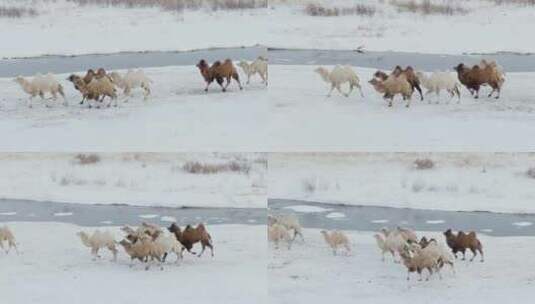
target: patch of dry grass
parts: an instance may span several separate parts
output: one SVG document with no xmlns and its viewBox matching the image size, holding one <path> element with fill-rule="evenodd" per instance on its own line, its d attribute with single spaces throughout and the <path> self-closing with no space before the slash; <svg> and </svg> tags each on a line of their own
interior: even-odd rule
<svg viewBox="0 0 535 304">
<path fill-rule="evenodd" d="M 302 181 L 302 185 L 303 189 L 307 194 L 311 194 L 315 192 L 316 190 L 316 183 L 314 180 L 310 179 L 305 179 L 303 180 Z"/>
<path fill-rule="evenodd" d="M 304 10 L 307 15 L 312 16 L 330 17 L 335 16 L 355 15 L 362 16 L 370 17 L 374 16 L 376 12 L 375 6 L 360 4 L 349 7 L 328 7 L 320 4 L 310 3 L 306 5 Z"/>
<path fill-rule="evenodd" d="M 80 153 L 82 154 L 77 154 L 75 157 L 75 162 L 80 165 L 89 165 L 99 163 L 101 160 L 99 155 L 95 154 L 84 154 Z"/>
<path fill-rule="evenodd" d="M 485 0 L 491 2 L 492 2 L 497 5 L 513 5 L 530 6 L 534 6 L 535 4 L 535 0 Z"/>
<path fill-rule="evenodd" d="M 203 163 L 195 161 L 186 162 L 182 167 L 182 170 L 192 174 L 215 174 L 225 172 L 234 172 L 238 173 L 249 174 L 251 168 L 250 164 L 242 162 L 235 161 L 231 161 L 226 163 L 218 164 Z"/>
<path fill-rule="evenodd" d="M 190 10 L 205 8 L 213 10 L 235 10 L 246 9 L 267 8 L 267 0 L 68 0 L 71 2 L 77 3 L 79 5 L 96 5 L 120 7 L 131 8 L 149 7 L 160 8 L 167 11 L 182 11 L 186 9 L 192 9 Z"/>
<path fill-rule="evenodd" d="M 530 178 L 535 179 L 535 167 L 532 167 L 528 169 L 526 173 L 526 175 Z"/>
<path fill-rule="evenodd" d="M 408 1 L 400 0 L 391 0 L 389 3 L 397 8 L 399 12 L 410 12 L 419 14 L 424 15 L 446 15 L 450 16 L 455 15 L 464 15 L 470 13 L 469 9 L 456 5 L 449 3 L 442 4 L 434 3 L 430 0 L 412 0 Z"/>
<path fill-rule="evenodd" d="M 434 163 L 431 159 L 426 158 L 424 159 L 416 159 L 413 163 L 414 168 L 418 170 L 423 170 L 430 169 L 434 168 L 435 164 Z"/>
<path fill-rule="evenodd" d="M 32 8 L 18 7 L 12 7 L 0 6 L 0 18 L 16 18 L 31 17 L 35 17 L 39 15 L 38 11 Z"/>
</svg>

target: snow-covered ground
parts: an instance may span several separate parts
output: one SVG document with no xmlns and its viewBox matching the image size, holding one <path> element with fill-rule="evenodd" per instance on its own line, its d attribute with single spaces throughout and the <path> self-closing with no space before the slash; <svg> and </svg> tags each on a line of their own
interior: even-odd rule
<svg viewBox="0 0 535 304">
<path fill-rule="evenodd" d="M 68 55 L 133 51 L 189 50 L 216 47 L 232 47 L 260 45 L 288 48 L 355 49 L 361 46 L 368 50 L 384 51 L 388 50 L 433 53 L 495 52 L 500 51 L 523 52 L 535 52 L 535 45 L 530 37 L 535 18 L 535 10 L 521 5 L 495 5 L 493 1 L 433 0 L 433 3 L 446 4 L 468 10 L 467 15 L 422 15 L 418 13 L 401 12 L 388 1 L 347 0 L 293 1 L 271 1 L 268 9 L 210 11 L 205 9 L 197 10 L 187 10 L 182 13 L 173 13 L 154 8 L 133 8 L 105 7 L 90 5 L 81 7 L 68 1 L 1 0 L 0 5 L 31 7 L 38 10 L 39 16 L 19 19 L 0 18 L 0 41 L 11 41 L 0 49 L 0 58 L 39 56 L 47 54 Z M 349 8 L 359 4 L 374 8 L 376 13 L 372 17 L 356 15 L 329 17 L 312 17 L 304 13 L 305 5 L 312 2 L 322 4 L 329 8 Z"/>
<path fill-rule="evenodd" d="M 191 66 L 179 66 L 145 69 L 146 74 L 153 80 L 151 98 L 145 102 L 139 89 L 134 92 L 135 96 L 125 103 L 123 94 L 119 95 L 119 106 L 115 108 L 88 109 L 86 105 L 78 105 L 82 95 L 66 80 L 67 74 L 55 75 L 65 89 L 69 106 L 65 108 L 59 101 L 51 108 L 46 108 L 44 103 L 35 97 L 33 108 L 27 106 L 28 95 L 22 91 L 21 87 L 10 78 L 0 79 L 0 138 L 0 151 L 7 151 L 91 151 L 136 152 L 217 151 L 264 151 L 268 113 L 268 105 L 265 97 L 267 89 L 256 77 L 241 92 L 235 83 L 230 84 L 228 92 L 223 93 L 217 84 L 213 83 L 208 93 L 204 92 L 205 83 L 193 62 Z"/>
<path fill-rule="evenodd" d="M 317 229 L 304 229 L 305 243 L 296 242 L 290 251 L 283 249 L 276 250 L 272 248 L 268 279 L 270 303 L 355 303 L 356 299 L 361 303 L 465 303 L 498 303 L 509 302 L 512 295 L 521 299 L 531 298 L 535 282 L 534 268 L 535 262 L 529 258 L 532 254 L 535 239 L 531 237 L 513 237 L 501 238 L 477 234 L 483 244 L 486 257 L 485 263 L 456 260 L 456 276 L 451 271 L 447 265 L 443 270 L 443 281 L 434 276 L 428 281 L 418 282 L 415 274 L 411 274 L 411 281 L 406 282 L 406 268 L 402 265 L 393 263 L 389 256 L 386 262 L 382 262 L 372 232 L 348 232 L 353 252 L 350 256 L 341 255 L 333 256 Z M 439 233 L 420 232 L 419 235 L 432 236 L 444 243 L 443 236 Z"/>
<path fill-rule="evenodd" d="M 421 102 L 417 93 L 413 95 L 412 106 L 407 109 L 398 95 L 392 108 L 388 108 L 387 104 L 368 82 L 376 70 L 363 68 L 354 68 L 360 77 L 364 92 L 364 99 L 356 91 L 348 98 L 342 96 L 335 91 L 330 99 L 326 97 L 330 87 L 313 71 L 317 66 L 291 66 L 271 65 L 270 70 L 270 86 L 268 92 L 270 109 L 269 136 L 271 151 L 410 151 L 532 151 L 535 147 L 534 143 L 521 134 L 535 134 L 535 85 L 535 73 L 507 73 L 501 99 L 497 100 L 485 97 L 491 90 L 487 87 L 482 87 L 479 101 L 474 100 L 463 86 L 462 91 L 462 99 L 459 105 L 454 98 L 450 104 L 446 104 L 446 94 L 442 92 L 442 100 L 440 104 L 435 104 L 436 97 L 432 95 L 426 98 L 434 103 Z"/>
<path fill-rule="evenodd" d="M 200 207 L 257 208 L 265 208 L 267 192 L 265 184 L 266 165 L 266 156 L 262 154 L 196 154 L 158 153 L 96 154 L 100 160 L 95 163 L 81 165 L 75 154 L 61 153 L 0 153 L 0 197 L 7 199 L 22 199 L 74 203 L 98 203 L 103 204 L 122 203 L 141 206 Z M 211 165 L 237 163 L 245 169 L 241 172 L 227 171 L 211 174 L 193 174 L 182 169 L 185 163 L 198 162 L 203 165 Z"/>
<path fill-rule="evenodd" d="M 495 5 L 493 1 L 433 0 L 434 4 L 447 4 L 453 7 L 461 7 L 470 11 L 465 15 L 423 15 L 418 13 L 400 12 L 387 1 L 349 0 L 320 0 L 318 1 L 280 1 L 270 2 L 269 18 L 270 24 L 265 45 L 284 48 L 333 49 L 356 49 L 361 46 L 366 50 L 451 54 L 472 53 L 487 53 L 503 51 L 518 52 L 535 52 L 535 42 L 531 39 L 524 39 L 531 35 L 531 29 L 535 24 L 535 9 L 521 5 Z M 309 16 L 304 13 L 304 7 L 309 3 L 317 3 L 329 8 L 350 8 L 356 5 L 364 5 L 375 8 L 376 13 L 372 16 L 350 15 L 346 16 L 326 17 Z M 410 2 L 410 0 L 398 0 L 398 2 Z"/>
<path fill-rule="evenodd" d="M 461 153 L 380 153 L 298 154 L 271 154 L 269 158 L 268 189 L 270 198 L 294 199 L 330 203 L 340 203 L 354 205 L 391 206 L 391 207 L 465 211 L 481 210 L 498 212 L 535 213 L 535 178 L 528 176 L 527 171 L 535 166 L 535 154 Z M 416 169 L 413 162 L 417 159 L 430 159 L 436 166 L 431 169 Z"/>
<path fill-rule="evenodd" d="M 0 277 L 0 291 L 3 303 L 19 304 L 32 303 L 134 303 L 167 303 L 178 302 L 199 303 L 267 303 L 266 279 L 267 247 L 265 241 L 265 226 L 225 225 L 216 225 L 208 227 L 214 241 L 215 257 L 210 257 L 209 252 L 200 258 L 186 253 L 183 262 L 178 266 L 174 264 L 175 257 L 171 255 L 162 272 L 158 267 L 153 267 L 147 271 L 137 262 L 133 268 L 129 267 L 130 259 L 121 247 L 119 251 L 117 262 L 112 262 L 110 253 L 105 250 L 101 252 L 103 258 L 93 262 L 88 248 L 84 247 L 75 233 L 81 230 L 90 231 L 95 230 L 68 224 L 50 223 L 8 223 L 20 244 L 21 255 L 0 253 L 0 262 L 2 273 Z M 117 226 L 111 229 L 118 241 L 122 235 Z"/>
<path fill-rule="evenodd" d="M 0 50 L 0 58 L 27 57 L 46 55 L 71 55 L 136 51 L 167 51 L 199 49 L 217 47 L 230 47 L 251 46 L 263 43 L 268 23 L 265 9 L 261 9 L 213 12 L 208 10 L 186 11 L 182 13 L 173 13 L 154 8 L 130 8 L 95 6 L 94 5 L 80 6 L 66 0 L 48 1 L 18 0 L 1 0 L 0 5 L 20 7 L 32 7 L 40 13 L 37 17 L 16 19 L 0 18 L 0 41 L 11 41 L 4 44 Z"/>
</svg>

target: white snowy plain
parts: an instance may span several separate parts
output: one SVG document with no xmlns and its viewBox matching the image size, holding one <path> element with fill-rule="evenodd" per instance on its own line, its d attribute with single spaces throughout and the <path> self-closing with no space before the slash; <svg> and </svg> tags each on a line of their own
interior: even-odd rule
<svg viewBox="0 0 535 304">
<path fill-rule="evenodd" d="M 431 3 L 460 7 L 469 10 L 468 14 L 444 15 L 424 14 L 400 11 L 387 1 L 351 0 L 319 0 L 313 1 L 291 0 L 276 0 L 270 2 L 269 18 L 270 22 L 266 45 L 273 47 L 285 48 L 353 50 L 361 47 L 365 50 L 446 54 L 512 52 L 531 53 L 535 51 L 535 41 L 525 38 L 531 36 L 531 30 L 535 25 L 535 9 L 521 5 L 516 5 L 511 1 L 501 1 L 506 4 L 497 5 L 492 1 L 470 0 L 432 0 Z M 304 12 L 307 3 L 319 4 L 329 8 L 350 8 L 360 5 L 375 8 L 376 13 L 372 16 L 354 15 L 328 17 L 308 16 Z M 396 0 L 401 3 L 410 3 L 410 0 Z M 419 4 L 423 1 L 412 1 Z"/>
<path fill-rule="evenodd" d="M 535 213 L 535 179 L 526 173 L 535 163 L 535 155 L 530 153 L 303 153 L 289 154 L 276 153 L 269 156 L 268 188 L 270 198 L 292 199 L 328 203 L 341 203 L 351 205 L 385 206 L 401 208 L 412 208 L 459 211 L 485 211 L 519 213 Z M 415 159 L 429 159 L 435 163 L 435 168 L 421 170 L 416 169 L 414 163 Z"/>
<path fill-rule="evenodd" d="M 278 250 L 271 247 L 271 258 L 268 269 L 268 278 L 270 303 L 356 303 L 427 303 L 502 303 L 510 301 L 512 294 L 519 299 L 530 299 L 535 286 L 534 261 L 529 258 L 532 254 L 535 242 L 534 237 L 492 237 L 479 233 L 478 238 L 482 241 L 486 257 L 482 264 L 477 257 L 473 262 L 463 261 L 459 258 L 455 261 L 456 274 L 452 273 L 449 266 L 444 267 L 442 272 L 443 280 L 434 275 L 429 281 L 417 281 L 417 274 L 412 273 L 410 282 L 406 282 L 406 268 L 401 264 L 395 264 L 389 255 L 383 263 L 372 232 L 346 232 L 352 244 L 352 253 L 347 256 L 341 250 L 339 255 L 334 256 L 317 229 L 304 229 L 305 243 L 296 242 L 290 251 L 283 246 Z M 443 235 L 435 232 L 418 232 L 418 236 L 425 235 L 444 242 Z M 471 258 L 471 252 L 466 257 Z"/>
<path fill-rule="evenodd" d="M 174 264 L 175 256 L 171 254 L 162 271 L 154 264 L 147 272 L 139 262 L 134 262 L 134 267 L 130 268 L 130 259 L 120 246 L 117 262 L 112 262 L 110 252 L 101 250 L 102 259 L 93 261 L 88 248 L 84 246 L 75 234 L 81 230 L 90 232 L 96 229 L 67 224 L 14 222 L 8 224 L 16 237 L 22 254 L 16 255 L 14 251 L 7 255 L 2 251 L 0 255 L 0 267 L 2 271 L 0 278 L 0 291 L 3 303 L 17 304 L 36 303 L 77 304 L 108 303 L 130 303 L 134 304 L 186 302 L 193 303 L 267 303 L 266 277 L 267 249 L 265 239 L 266 226 L 230 225 L 213 225 L 208 228 L 214 240 L 215 257 L 211 258 L 208 250 L 201 259 L 186 252 L 183 261 L 178 265 Z M 114 233 L 117 240 L 123 235 L 117 227 L 100 229 L 108 229 Z"/>
<path fill-rule="evenodd" d="M 0 18 L 0 41 L 10 41 L 0 49 L 0 58 L 29 57 L 47 55 L 71 55 L 136 51 L 170 51 L 199 49 L 217 47 L 234 47 L 258 45 L 287 48 L 354 49 L 361 46 L 367 50 L 454 54 L 476 52 L 535 52 L 534 39 L 522 39 L 531 36 L 531 29 L 534 25 L 535 10 L 521 5 L 496 5 L 491 1 L 435 0 L 431 2 L 462 7 L 470 11 L 465 15 L 424 15 L 399 11 L 387 1 L 347 0 L 327 0 L 313 1 L 329 7 L 345 8 L 363 4 L 374 7 L 377 12 L 371 17 L 356 15 L 329 17 L 312 17 L 304 14 L 304 6 L 310 1 L 270 1 L 268 9 L 229 11 L 187 10 L 182 13 L 165 12 L 156 8 L 127 8 L 92 5 L 80 6 L 66 0 L 48 1 L 16 0 L 1 0 L 1 4 L 35 8 L 39 13 L 38 17 L 16 19 Z M 84 29 L 90 23 L 91 29 Z"/>
<path fill-rule="evenodd" d="M 37 17 L 13 19 L 0 17 L 0 41 L 10 41 L 3 44 L 0 50 L 0 58 L 35 57 L 45 55 L 70 55 L 154 51 L 182 51 L 220 47 L 237 47 L 257 45 L 265 41 L 264 35 L 268 25 L 266 9 L 209 11 L 203 9 L 196 11 L 187 10 L 182 13 L 163 11 L 157 8 L 128 8 L 93 5 L 79 6 L 75 3 L 64 0 L 46 1 L 20 0 L 0 0 L 1 5 L 20 7 L 31 7 L 39 13 Z"/>
<path fill-rule="evenodd" d="M 216 83 L 212 84 L 208 93 L 204 92 L 205 83 L 193 62 L 191 66 L 178 66 L 144 69 L 148 77 L 153 80 L 151 97 L 144 102 L 142 92 L 138 89 L 134 91 L 134 96 L 125 103 L 126 97 L 119 93 L 119 106 L 107 108 L 88 108 L 86 104 L 78 105 L 82 97 L 66 79 L 68 74 L 54 75 L 64 87 L 69 106 L 65 107 L 60 98 L 47 109 L 39 97 L 34 98 L 33 107 L 29 108 L 27 104 L 29 97 L 12 78 L 0 78 L 0 85 L 0 131 L 0 150 L 22 152 L 30 151 L 51 152 L 60 151 L 73 152 L 81 151 L 112 152 L 157 152 L 194 151 L 198 152 L 229 151 L 264 151 L 268 110 L 266 98 L 266 86 L 255 77 L 241 92 L 235 82 L 231 84 L 225 94 Z"/>
<path fill-rule="evenodd" d="M 355 91 L 348 97 L 342 96 L 335 90 L 330 98 L 326 97 L 330 87 L 313 70 L 318 66 L 294 66 L 270 65 L 271 80 L 268 94 L 270 110 L 269 137 L 271 151 L 365 151 L 369 152 L 384 151 L 390 152 L 419 151 L 530 151 L 535 148 L 535 144 L 521 135 L 535 134 L 535 86 L 532 85 L 535 80 L 535 73 L 507 73 L 501 99 L 487 98 L 490 88 L 482 87 L 479 100 L 472 99 L 465 87 L 461 88 L 462 99 L 458 105 L 456 98 L 447 104 L 448 99 L 443 91 L 439 104 L 436 104 L 437 98 L 430 94 L 422 103 L 417 92 L 413 94 L 411 107 L 407 108 L 398 95 L 394 101 L 393 107 L 389 108 L 380 94 L 368 83 L 376 69 L 354 68 L 359 76 L 364 93 L 364 99 Z M 349 90 L 345 84 L 343 91 Z"/>
<path fill-rule="evenodd" d="M 253 208 L 266 208 L 267 189 L 265 185 L 266 163 L 266 155 L 260 154 L 162 153 L 133 153 L 109 154 L 103 153 L 95 154 L 101 159 L 97 163 L 81 165 L 74 154 L 66 153 L 0 153 L 0 197 L 6 199 L 22 199 L 71 203 L 102 204 L 123 203 L 140 206 Z M 250 172 L 224 171 L 213 174 L 193 174 L 183 170 L 183 165 L 191 162 L 209 166 L 234 162 L 241 164 L 245 167 L 250 166 Z"/>
</svg>

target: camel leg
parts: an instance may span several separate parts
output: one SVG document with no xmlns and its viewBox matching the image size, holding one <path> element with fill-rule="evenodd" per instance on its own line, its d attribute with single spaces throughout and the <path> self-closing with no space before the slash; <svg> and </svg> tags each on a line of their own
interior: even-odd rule
<svg viewBox="0 0 535 304">
<path fill-rule="evenodd" d="M 354 85 L 352 84 L 350 84 L 349 88 L 349 92 L 348 90 L 347 94 L 343 94 L 347 97 L 350 97 L 348 96 L 352 93 Z"/>
<path fill-rule="evenodd" d="M 422 102 L 424 99 L 422 92 L 422 91 L 419 85 L 415 85 L 416 90 L 419 92 L 421 99 Z"/>
<path fill-rule="evenodd" d="M 91 254 L 93 257 L 93 259 L 91 260 L 95 261 L 97 257 L 97 249 L 93 248 L 91 250 Z"/>
<path fill-rule="evenodd" d="M 203 242 L 205 241 L 201 242 L 202 247 L 202 251 L 201 252 L 198 256 L 199 257 L 201 257 L 204 252 L 206 247 L 210 248 L 212 257 L 214 256 L 213 249 L 212 243 L 211 245 L 210 242 Z"/>
<path fill-rule="evenodd" d="M 429 281 L 430 277 L 433 275 L 433 271 L 432 268 L 429 267 L 427 268 L 428 272 L 428 277 L 427 275 L 426 281 Z"/>
<path fill-rule="evenodd" d="M 304 237 L 302 233 L 300 232 L 302 231 L 298 231 L 296 232 L 300 237 L 303 242 L 304 242 Z"/>
<path fill-rule="evenodd" d="M 150 87 L 146 86 L 143 86 L 144 91 L 145 89 L 144 100 L 147 100 L 149 96 L 151 93 Z"/>
<path fill-rule="evenodd" d="M 58 90 L 58 91 L 62 97 L 63 98 L 65 99 L 65 96 L 63 88 L 60 86 Z"/>
<path fill-rule="evenodd" d="M 63 89 L 61 86 L 58 91 L 62 97 L 63 101 L 64 101 L 63 104 L 64 106 L 68 106 L 69 105 L 64 93 Z"/>
<path fill-rule="evenodd" d="M 132 97 L 131 89 L 130 86 L 126 86 L 124 89 L 123 93 L 127 98 L 126 97 L 125 102 L 127 102 L 128 98 L 131 97 Z"/>
<path fill-rule="evenodd" d="M 117 257 L 117 251 L 114 245 L 108 245 L 107 247 L 110 252 L 112 252 L 113 256 L 113 261 L 116 261 Z"/>
<path fill-rule="evenodd" d="M 481 258 L 480 262 L 484 262 L 484 254 L 481 248 L 476 249 L 478 250 L 481 256 Z"/>
<path fill-rule="evenodd" d="M 396 260 L 396 258 L 395 251 L 391 250 L 390 252 L 392 256 L 394 263 L 400 263 L 400 261 Z"/>
<path fill-rule="evenodd" d="M 335 88 L 335 85 L 333 84 L 331 84 L 331 88 L 327 95 L 327 97 L 331 97 L 332 92 Z"/>
<path fill-rule="evenodd" d="M 495 91 L 497 89 L 494 87 L 492 87 L 492 89 L 490 93 L 489 93 L 487 97 L 489 97 L 490 98 Z"/>
<path fill-rule="evenodd" d="M 29 99 L 28 100 L 27 104 L 29 108 L 32 108 L 33 106 L 33 99 L 35 96 L 36 95 L 31 95 Z"/>
<path fill-rule="evenodd" d="M 364 94 L 363 93 L 362 88 L 359 83 L 358 85 L 357 83 L 357 87 L 359 90 L 361 97 L 364 98 Z"/>
<path fill-rule="evenodd" d="M 477 252 L 474 248 L 470 248 L 470 249 L 473 254 L 473 256 L 470 260 L 471 263 L 475 258 L 477 256 Z"/>
<path fill-rule="evenodd" d="M 222 89 L 223 93 L 224 92 L 226 91 L 226 87 L 223 86 L 223 82 L 224 82 L 223 78 L 216 78 L 217 83 L 219 84 Z"/>
<path fill-rule="evenodd" d="M 433 90 L 427 90 L 424 95 L 427 97 L 429 94 L 433 93 Z M 432 103 L 430 102 L 432 101 L 428 100 L 428 104 Z"/>
<path fill-rule="evenodd" d="M 262 83 L 267 83 L 267 81 L 266 76 L 262 73 L 259 74 L 262 80 Z"/>
<path fill-rule="evenodd" d="M 202 248 L 201 252 L 198 254 L 198 257 L 201 257 L 205 250 L 206 246 L 207 245 L 203 242 L 201 242 Z"/>
<path fill-rule="evenodd" d="M 57 93 L 53 91 L 51 92 L 52 98 L 52 100 L 55 101 L 57 100 Z"/>
<path fill-rule="evenodd" d="M 232 76 L 233 79 L 238 83 L 239 87 L 240 90 L 244 89 L 243 88 L 239 79 L 239 74 L 237 73 L 233 73 Z"/>
<path fill-rule="evenodd" d="M 455 97 L 455 94 L 454 89 L 448 89 L 447 91 L 449 94 L 450 95 L 448 100 L 447 104 L 450 104 L 451 100 Z"/>
<path fill-rule="evenodd" d="M 20 253 L 18 250 L 18 248 L 15 241 L 11 240 L 8 241 L 10 249 L 12 247 L 13 247 L 17 255 L 21 254 Z"/>
<path fill-rule="evenodd" d="M 226 92 L 226 90 L 230 84 L 231 80 L 231 78 L 229 77 L 226 78 L 226 83 L 223 89 L 223 92 Z"/>
<path fill-rule="evenodd" d="M 341 89 L 340 85 L 338 85 L 340 84 L 336 85 L 336 88 L 338 92 L 342 95 L 345 95 Z"/>
<path fill-rule="evenodd" d="M 196 252 L 195 252 L 191 250 L 193 248 L 190 248 L 186 250 L 188 251 L 188 252 L 194 255 L 196 255 Z"/>
<path fill-rule="evenodd" d="M 452 262 L 448 262 L 448 263 L 450 266 L 453 274 L 455 275 L 456 273 L 455 266 L 454 268 L 454 263 Z"/>
<path fill-rule="evenodd" d="M 44 97 L 44 93 L 41 91 L 40 90 L 38 94 L 41 99 L 41 101 L 45 101 L 45 106 L 48 107 L 49 107 L 49 106 Z"/>
<path fill-rule="evenodd" d="M 411 96 L 408 96 L 407 98 L 407 102 L 406 107 L 409 108 L 411 103 Z"/>
</svg>

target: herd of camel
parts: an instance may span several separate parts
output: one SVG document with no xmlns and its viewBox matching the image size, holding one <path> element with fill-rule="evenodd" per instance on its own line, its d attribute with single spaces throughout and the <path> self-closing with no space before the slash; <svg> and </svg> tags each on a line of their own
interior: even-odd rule
<svg viewBox="0 0 535 304">
<path fill-rule="evenodd" d="M 132 97 L 132 90 L 139 88 L 144 91 L 144 97 L 146 101 L 151 93 L 151 86 L 153 82 L 141 69 L 128 71 L 123 75 L 115 71 L 110 72 L 101 67 L 97 69 L 88 69 L 85 75 L 72 74 L 66 78 L 82 96 L 81 104 L 88 100 L 88 105 L 92 108 L 92 103 L 98 107 L 103 104 L 105 98 L 108 98 L 107 106 L 117 106 L 118 90 L 122 90 L 125 97 Z M 45 101 L 45 94 L 50 94 L 53 101 L 60 95 L 64 99 L 64 105 L 68 105 L 63 87 L 51 73 L 44 75 L 38 73 L 32 78 L 17 77 L 13 80 L 20 85 L 23 91 L 29 95 L 28 105 L 32 108 L 32 101 L 34 97 L 38 96 Z M 243 89 L 238 71 L 232 60 L 228 59 L 217 61 L 210 65 L 205 59 L 201 59 L 196 65 L 206 83 L 205 92 L 215 80 L 221 87 L 224 93 L 233 78 L 241 89 Z M 268 75 L 267 58 L 260 56 L 252 62 L 241 61 L 237 64 L 243 71 L 247 78 L 247 85 L 253 75 L 258 75 L 267 87 Z M 51 106 L 47 102 L 46 107 Z"/>
<path fill-rule="evenodd" d="M 451 98 L 457 96 L 460 102 L 461 95 L 460 90 L 461 85 L 465 86 L 474 98 L 478 98 L 481 86 L 490 86 L 493 90 L 488 94 L 489 98 L 496 92 L 495 98 L 499 98 L 502 86 L 505 81 L 505 75 L 502 68 L 494 61 L 482 60 L 479 64 L 469 67 L 461 63 L 454 68 L 457 75 L 449 72 L 434 72 L 429 74 L 419 71 L 410 66 L 403 69 L 399 64 L 389 73 L 379 70 L 373 74 L 373 78 L 369 82 L 376 91 L 380 93 L 391 107 L 396 94 L 408 102 L 405 106 L 409 107 L 413 93 L 417 91 L 422 101 L 429 93 L 435 93 L 438 97 L 441 91 L 447 91 Z M 91 108 L 91 100 L 99 107 L 107 96 L 109 101 L 107 106 L 113 105 L 117 106 L 118 89 L 122 90 L 125 96 L 130 97 L 133 89 L 139 88 L 143 90 L 145 101 L 151 93 L 151 86 L 152 80 L 141 70 L 130 70 L 123 75 L 115 71 L 109 73 L 103 67 L 96 70 L 90 69 L 82 76 L 72 74 L 67 78 L 82 95 L 81 105 L 87 100 Z M 204 90 L 208 91 L 210 85 L 215 81 L 224 93 L 233 80 L 237 83 L 239 90 L 243 89 L 238 70 L 231 59 L 219 60 L 214 62 L 210 65 L 205 59 L 201 59 L 196 65 L 206 85 Z M 328 97 L 335 89 L 347 97 L 355 87 L 360 90 L 361 97 L 363 96 L 360 79 L 350 66 L 343 66 L 337 65 L 331 70 L 320 66 L 314 70 L 331 86 Z M 15 80 L 30 97 L 30 108 L 32 97 L 39 96 L 44 99 L 44 93 L 50 93 L 55 100 L 58 94 L 65 98 L 63 87 L 57 82 L 52 74 L 43 75 L 38 74 L 32 79 L 26 79 L 19 76 Z M 252 62 L 240 61 L 237 65 L 247 77 L 248 84 L 252 76 L 258 74 L 263 84 L 268 85 L 268 59 L 260 56 Z M 343 92 L 341 86 L 349 83 L 349 92 Z M 427 89 L 427 93 L 422 93 L 422 87 Z"/>
<path fill-rule="evenodd" d="M 496 100 L 500 97 L 501 89 L 505 81 L 505 75 L 502 68 L 494 61 L 482 60 L 479 64 L 469 67 L 462 63 L 458 64 L 454 69 L 457 75 L 449 72 L 435 72 L 428 74 L 421 71 L 415 71 L 412 66 L 408 66 L 404 69 L 398 65 L 389 73 L 379 70 L 374 73 L 372 78 L 369 82 L 377 92 L 381 94 L 391 108 L 395 96 L 400 95 L 402 99 L 407 101 L 406 107 L 409 107 L 413 93 L 416 91 L 420 94 L 420 99 L 424 101 L 424 95 L 422 91 L 422 87 L 428 91 L 425 94 L 435 93 L 438 98 L 441 91 L 449 92 L 450 100 L 457 95 L 459 103 L 461 98 L 460 87 L 461 85 L 465 86 L 474 98 L 479 98 L 479 92 L 482 86 L 490 86 L 492 90 L 487 97 L 491 97 L 496 92 Z M 362 97 L 363 95 L 359 77 L 350 66 L 343 66 L 337 65 L 330 71 L 323 67 L 318 67 L 314 71 L 319 74 L 324 81 L 331 85 L 328 95 L 329 97 L 334 89 L 335 89 L 347 98 L 354 88 L 359 88 Z M 341 86 L 347 83 L 349 86 L 349 92 L 343 92 Z"/>
</svg>

